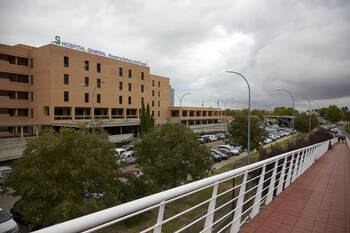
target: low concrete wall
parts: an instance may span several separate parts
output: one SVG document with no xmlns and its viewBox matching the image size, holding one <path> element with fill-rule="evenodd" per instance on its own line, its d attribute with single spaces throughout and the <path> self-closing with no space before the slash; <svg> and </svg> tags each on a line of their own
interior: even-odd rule
<svg viewBox="0 0 350 233">
<path fill-rule="evenodd" d="M 17 144 L 19 145 L 1 146 L 0 149 L 0 162 L 3 161 L 11 160 L 21 158 L 22 156 L 22 154 L 25 148 L 25 144 Z"/>
</svg>

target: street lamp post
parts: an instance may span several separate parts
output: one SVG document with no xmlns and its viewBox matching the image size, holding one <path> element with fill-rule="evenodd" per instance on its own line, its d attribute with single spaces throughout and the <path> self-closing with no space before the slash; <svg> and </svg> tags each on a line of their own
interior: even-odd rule
<svg viewBox="0 0 350 233">
<path fill-rule="evenodd" d="M 250 162 L 250 113 L 251 99 L 251 95 L 250 86 L 248 80 L 241 74 L 237 72 L 233 71 L 225 71 L 228 73 L 232 73 L 238 75 L 245 80 L 246 83 L 248 87 L 248 93 L 249 91 L 248 96 L 249 94 L 248 99 L 248 143 L 247 147 L 248 153 L 248 165 Z"/>
<path fill-rule="evenodd" d="M 287 90 L 288 89 L 277 88 L 276 91 L 283 91 L 289 94 L 292 98 L 292 144 L 294 144 L 294 120 L 295 120 L 294 117 L 294 96 L 291 91 Z"/>
<path fill-rule="evenodd" d="M 182 107 L 182 101 L 185 95 L 191 94 L 191 92 L 186 92 L 188 93 L 184 93 L 180 98 L 177 94 L 175 94 L 178 98 L 180 103 L 180 107 Z"/>
<path fill-rule="evenodd" d="M 306 97 L 307 101 L 308 99 L 309 105 L 309 134 L 311 131 L 311 101 L 309 97 Z"/>
<path fill-rule="evenodd" d="M 97 85 L 93 88 L 91 88 L 87 85 L 85 83 L 81 83 L 80 85 L 86 87 L 88 87 L 92 93 L 92 118 L 91 120 L 93 124 L 95 121 L 95 115 L 94 111 L 95 111 L 94 101 L 94 97 L 95 91 L 97 87 Z M 102 81 L 101 83 L 103 83 Z"/>
</svg>

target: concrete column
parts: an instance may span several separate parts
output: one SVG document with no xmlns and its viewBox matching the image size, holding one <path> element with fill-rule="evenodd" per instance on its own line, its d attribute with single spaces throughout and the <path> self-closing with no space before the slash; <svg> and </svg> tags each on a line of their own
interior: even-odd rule
<svg viewBox="0 0 350 233">
<path fill-rule="evenodd" d="M 112 110 L 113 109 L 109 108 L 107 110 L 108 115 L 108 119 L 111 120 L 112 118 Z"/>
<path fill-rule="evenodd" d="M 72 120 L 75 120 L 75 107 L 73 107 L 72 106 L 71 111 Z"/>
<path fill-rule="evenodd" d="M 39 134 L 39 126 L 36 126 L 36 135 L 38 138 Z"/>
<path fill-rule="evenodd" d="M 24 136 L 23 133 L 24 135 L 23 130 L 23 126 L 19 127 L 21 128 L 21 138 L 25 137 Z"/>
<path fill-rule="evenodd" d="M 125 120 L 126 118 L 126 108 L 123 108 L 123 114 Z"/>
</svg>

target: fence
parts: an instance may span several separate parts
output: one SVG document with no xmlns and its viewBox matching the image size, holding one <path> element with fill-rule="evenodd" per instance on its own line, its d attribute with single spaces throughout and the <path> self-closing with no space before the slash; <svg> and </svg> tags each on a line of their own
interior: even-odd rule
<svg viewBox="0 0 350 233">
<path fill-rule="evenodd" d="M 176 229 L 175 232 L 182 232 L 186 231 L 194 225 L 203 222 L 200 232 L 224 232 L 228 231 L 235 233 L 250 219 L 257 215 L 262 207 L 268 204 L 272 201 L 273 197 L 278 195 L 301 175 L 317 160 L 328 150 L 329 143 L 336 144 L 336 138 L 293 151 L 249 165 L 191 183 L 139 199 L 97 212 L 43 229 L 37 232 L 91 232 L 99 230 L 148 211 L 158 209 L 156 222 L 151 226 L 140 232 L 148 232 L 161 233 L 164 225 L 175 219 L 180 218 L 191 211 L 196 211 L 200 213 L 200 207 L 207 207 L 206 211 L 200 216 L 196 216 L 196 218 Z M 166 206 L 177 200 L 184 198 L 206 189 L 212 189 L 212 193 L 211 197 L 187 209 L 166 218 L 164 214 Z M 219 186 L 234 180 L 241 180 L 240 184 L 219 192 L 223 188 Z M 228 201 L 219 203 L 217 200 L 225 195 L 233 193 L 236 193 Z M 224 213 L 218 214 L 221 210 L 230 206 L 228 211 Z"/>
</svg>

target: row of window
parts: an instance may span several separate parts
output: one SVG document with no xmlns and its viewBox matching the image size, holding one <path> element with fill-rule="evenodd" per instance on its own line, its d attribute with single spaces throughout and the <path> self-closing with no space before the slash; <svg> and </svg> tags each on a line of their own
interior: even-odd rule
<svg viewBox="0 0 350 233">
<path fill-rule="evenodd" d="M 64 74 L 64 84 L 67 85 L 69 84 L 69 76 L 68 74 Z M 88 87 L 89 85 L 89 77 L 85 77 L 84 84 L 84 86 Z M 97 79 L 97 85 L 96 83 L 97 88 L 100 88 L 101 86 L 101 79 Z M 132 92 L 132 84 L 130 83 L 128 83 L 128 91 Z M 123 82 L 119 82 L 119 90 L 123 90 Z M 141 88 L 141 92 L 144 93 L 144 86 L 142 83 Z M 152 95 L 154 98 L 155 94 L 155 92 L 153 89 L 152 91 Z M 158 91 L 158 97 L 160 97 L 160 91 Z"/>
<path fill-rule="evenodd" d="M 64 91 L 64 102 L 69 102 L 69 93 L 68 91 Z M 89 93 L 85 93 L 84 96 L 85 103 L 89 103 Z M 101 94 L 96 94 L 96 101 L 97 103 L 101 103 Z M 119 104 L 123 104 L 123 96 L 119 96 Z M 132 98 L 130 95 L 128 98 L 128 104 L 132 104 Z M 141 104 L 144 103 L 144 99 L 145 98 L 141 97 Z M 152 107 L 156 106 L 155 105 L 155 103 L 153 99 L 152 101 Z M 158 107 L 160 107 L 160 101 L 158 101 Z"/>
<path fill-rule="evenodd" d="M 64 57 L 64 67 L 69 67 L 69 57 L 65 56 Z M 85 60 L 84 63 L 84 67 L 85 71 L 89 71 L 89 61 Z M 96 65 L 96 71 L 97 73 L 101 73 L 101 65 L 102 64 L 98 63 Z M 122 77 L 123 75 L 123 68 L 121 67 L 119 67 L 119 76 Z M 132 70 L 130 69 L 128 69 L 128 77 L 131 78 L 132 78 Z M 144 72 L 141 72 L 141 80 L 144 80 Z"/>
</svg>

